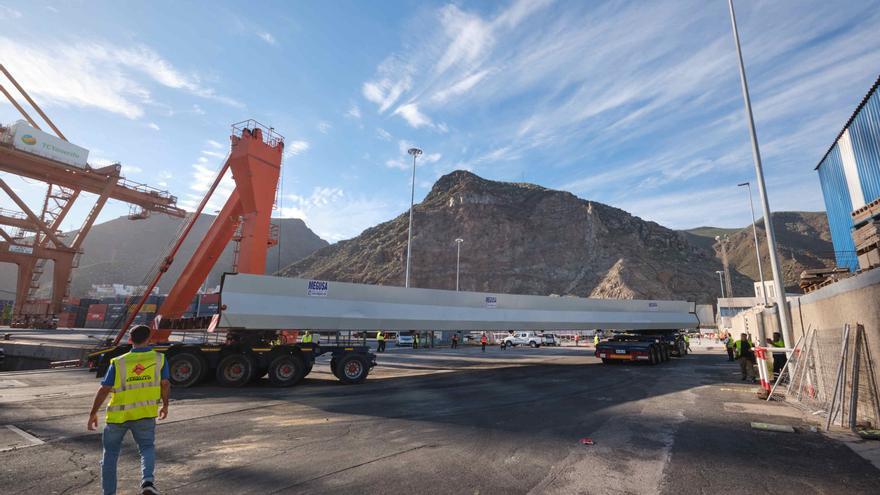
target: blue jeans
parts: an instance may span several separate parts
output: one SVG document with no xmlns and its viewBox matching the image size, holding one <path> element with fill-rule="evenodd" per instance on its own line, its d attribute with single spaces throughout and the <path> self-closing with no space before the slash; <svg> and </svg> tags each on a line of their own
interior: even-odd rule
<svg viewBox="0 0 880 495">
<path fill-rule="evenodd" d="M 155 418 L 147 418 L 123 423 L 107 423 L 104 429 L 102 439 L 103 446 L 102 471 L 102 486 L 104 495 L 115 495 L 117 485 L 117 463 L 119 456 L 122 442 L 127 431 L 131 431 L 133 437 L 137 445 L 141 458 L 142 482 L 149 481 L 154 481 L 155 451 L 154 443 L 156 422 Z"/>
</svg>

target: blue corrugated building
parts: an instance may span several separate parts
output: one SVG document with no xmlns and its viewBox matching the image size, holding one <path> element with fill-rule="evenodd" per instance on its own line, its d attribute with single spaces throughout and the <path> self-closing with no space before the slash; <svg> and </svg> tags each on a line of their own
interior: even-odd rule
<svg viewBox="0 0 880 495">
<path fill-rule="evenodd" d="M 816 167 L 818 172 L 838 266 L 847 267 L 854 271 L 858 269 L 858 262 L 855 253 L 856 249 L 852 236 L 852 211 L 872 202 L 880 197 L 880 94 L 877 90 L 880 83 L 880 76 L 876 81 L 848 121 L 834 143 Z"/>
</svg>

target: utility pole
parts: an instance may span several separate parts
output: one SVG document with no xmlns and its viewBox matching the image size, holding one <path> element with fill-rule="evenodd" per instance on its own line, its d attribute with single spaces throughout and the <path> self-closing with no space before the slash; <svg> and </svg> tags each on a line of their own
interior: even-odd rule
<svg viewBox="0 0 880 495">
<path fill-rule="evenodd" d="M 750 209 L 751 209 L 753 233 L 755 245 L 758 269 L 761 287 L 761 291 L 765 307 L 769 306 L 767 295 L 767 288 L 764 280 L 760 249 L 759 248 L 759 242 L 758 238 L 754 208 L 751 189 L 749 181 L 744 183 L 738 184 L 738 187 L 746 186 L 748 188 Z"/>
<path fill-rule="evenodd" d="M 459 238 L 454 240 L 457 245 L 457 251 L 456 274 L 456 291 L 459 291 L 459 285 L 460 263 L 460 250 L 463 239 Z"/>
<path fill-rule="evenodd" d="M 726 234 L 723 236 L 716 236 L 716 241 L 718 241 L 721 247 L 723 267 L 724 272 L 726 292 L 729 297 L 734 297 L 733 294 L 732 285 L 729 267 L 729 262 L 727 252 L 727 245 L 729 242 L 729 238 Z"/>
<path fill-rule="evenodd" d="M 411 204 L 409 214 L 409 221 L 406 264 L 405 275 L 405 287 L 409 289 L 410 275 L 410 268 L 411 248 L 413 221 L 414 189 L 415 183 L 416 161 L 417 156 L 422 155 L 422 150 L 414 147 L 408 150 L 408 152 L 413 158 L 412 184 L 411 193 Z"/>
<path fill-rule="evenodd" d="M 716 273 L 719 277 L 719 282 L 721 290 L 721 298 L 726 298 L 724 284 L 723 276 L 723 272 L 719 270 L 720 271 L 716 271 Z"/>
<path fill-rule="evenodd" d="M 739 36 L 736 21 L 733 0 L 728 0 L 733 32 L 738 58 L 741 83 L 755 166 L 757 182 L 761 200 L 768 246 L 776 296 L 776 303 L 785 346 L 789 348 L 795 344 L 792 338 L 790 323 L 788 317 L 785 289 L 779 262 L 771 212 L 767 195 L 760 152 L 754 122 Z"/>
</svg>

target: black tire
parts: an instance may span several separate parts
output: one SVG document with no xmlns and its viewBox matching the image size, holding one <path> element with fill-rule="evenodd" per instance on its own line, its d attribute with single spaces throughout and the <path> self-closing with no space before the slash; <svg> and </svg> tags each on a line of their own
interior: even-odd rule
<svg viewBox="0 0 880 495">
<path fill-rule="evenodd" d="M 662 361 L 665 362 L 669 361 L 670 357 L 670 354 L 669 349 L 667 345 L 663 344 L 661 348 L 662 350 Z"/>
<path fill-rule="evenodd" d="M 352 354 L 344 357 L 338 362 L 336 374 L 341 382 L 347 384 L 358 384 L 363 382 L 369 374 L 369 366 L 366 360 L 361 356 Z"/>
<path fill-rule="evenodd" d="M 610 364 L 611 362 L 611 360 L 607 358 L 603 358 L 601 359 L 603 364 Z"/>
<path fill-rule="evenodd" d="M 274 358 L 269 366 L 268 373 L 269 380 L 274 386 L 283 387 L 288 387 L 297 384 L 307 374 L 305 365 L 302 357 L 296 353 L 291 355 L 284 355 Z"/>
<path fill-rule="evenodd" d="M 313 370 L 314 361 L 311 362 L 305 365 L 305 370 L 304 377 L 309 375 L 308 374 Z"/>
<path fill-rule="evenodd" d="M 169 372 L 171 384 L 176 387 L 185 388 L 193 386 L 200 382 L 205 376 L 207 372 L 207 364 L 203 356 L 194 352 L 184 351 L 173 354 L 168 359 Z"/>
<path fill-rule="evenodd" d="M 330 369 L 334 376 L 341 380 L 341 378 L 338 372 L 338 365 L 337 367 L 338 362 L 336 358 L 335 357 L 330 359 Z"/>
<path fill-rule="evenodd" d="M 216 376 L 217 381 L 221 386 L 232 387 L 240 387 L 245 385 L 252 380 L 255 372 L 255 365 L 254 361 L 250 356 L 243 354 L 230 354 L 221 359 L 217 367 Z"/>
<path fill-rule="evenodd" d="M 650 361 L 649 361 L 651 365 L 655 365 L 659 363 L 658 351 L 657 350 L 654 346 L 649 347 L 650 357 Z"/>
<path fill-rule="evenodd" d="M 529 346 L 533 348 L 537 348 L 538 346 L 538 344 L 536 342 L 532 341 L 529 344 Z"/>
</svg>

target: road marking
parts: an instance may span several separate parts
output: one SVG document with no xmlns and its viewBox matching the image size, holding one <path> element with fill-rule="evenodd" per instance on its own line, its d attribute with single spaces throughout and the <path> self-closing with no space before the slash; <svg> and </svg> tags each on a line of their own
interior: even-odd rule
<svg viewBox="0 0 880 495">
<path fill-rule="evenodd" d="M 45 442 L 34 436 L 24 431 L 13 425 L 5 425 L 7 429 L 18 435 L 28 442 L 29 445 L 13 445 L 8 447 L 4 447 L 0 448 L 0 452 L 10 451 L 25 447 L 41 445 L 45 443 Z"/>
<path fill-rule="evenodd" d="M 5 388 L 21 387 L 25 387 L 27 385 L 23 382 L 18 380 L 8 379 L 6 380 L 0 380 L 0 389 Z"/>
</svg>

